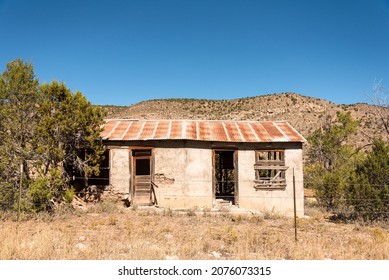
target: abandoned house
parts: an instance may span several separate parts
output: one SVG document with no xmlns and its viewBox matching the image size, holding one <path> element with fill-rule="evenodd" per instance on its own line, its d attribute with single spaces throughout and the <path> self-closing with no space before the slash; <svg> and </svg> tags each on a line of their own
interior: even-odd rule
<svg viewBox="0 0 389 280">
<path fill-rule="evenodd" d="M 264 211 L 272 211 L 285 215 L 293 215 L 294 204 L 293 197 L 293 181 L 295 183 L 297 215 L 304 215 L 303 189 L 302 143 L 306 140 L 285 121 L 274 122 L 242 121 L 165 120 L 141 120 L 111 119 L 107 120 L 101 135 L 107 148 L 106 165 L 101 167 L 105 171 L 100 174 L 103 184 L 108 185 L 113 192 L 129 197 L 130 202 L 134 204 L 156 204 L 162 207 L 183 208 L 201 207 L 209 210 L 225 203 L 234 207 Z"/>
</svg>

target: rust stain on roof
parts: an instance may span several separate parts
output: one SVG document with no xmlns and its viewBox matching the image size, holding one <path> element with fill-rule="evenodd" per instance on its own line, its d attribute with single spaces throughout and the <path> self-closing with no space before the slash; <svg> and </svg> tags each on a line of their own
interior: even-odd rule
<svg viewBox="0 0 389 280">
<path fill-rule="evenodd" d="M 273 142 L 278 142 L 278 140 L 282 142 L 285 137 L 282 133 L 273 122 L 263 122 L 262 124 L 266 131 L 269 135 Z"/>
<path fill-rule="evenodd" d="M 210 128 L 211 134 L 212 136 L 211 141 L 215 141 L 215 139 L 218 139 L 218 141 L 227 142 L 229 142 L 229 140 L 226 133 L 226 129 L 224 127 L 223 122 L 208 122 L 207 124 Z"/>
<path fill-rule="evenodd" d="M 111 132 L 111 137 L 114 138 L 123 138 L 124 135 L 127 129 L 128 125 L 125 123 L 119 122 L 115 127 L 112 133 Z"/>
<path fill-rule="evenodd" d="M 135 122 L 127 123 L 128 127 L 126 134 L 122 137 L 122 140 L 130 140 L 136 138 L 140 130 L 140 124 Z M 118 139 L 113 137 L 115 136 L 112 133 L 111 136 L 107 137 L 110 139 Z"/>
<path fill-rule="evenodd" d="M 182 135 L 189 139 L 197 139 L 197 135 L 196 122 L 192 121 L 190 122 L 186 122 L 182 124 L 185 124 L 185 129 L 184 127 L 183 132 L 185 132 L 185 135 Z"/>
<path fill-rule="evenodd" d="M 257 123 L 252 123 L 250 124 L 253 129 L 254 133 L 258 136 L 259 140 L 259 142 L 273 142 L 272 139 L 267 131 L 263 125 L 264 124 L 259 122 Z"/>
<path fill-rule="evenodd" d="M 198 124 L 198 131 L 199 129 L 198 137 L 195 138 L 198 139 L 203 139 L 205 141 L 211 141 L 212 137 L 211 130 L 210 126 L 205 122 L 197 122 Z"/>
<path fill-rule="evenodd" d="M 236 124 L 236 122 L 226 122 L 225 125 L 226 131 L 230 140 L 230 141 L 235 142 L 242 142 L 242 140 L 245 140 L 242 136 Z"/>
<path fill-rule="evenodd" d="M 157 129 L 154 136 L 154 139 L 167 139 L 169 134 L 169 129 L 170 123 L 167 121 L 159 121 L 161 122 L 156 122 L 157 124 Z"/>
<path fill-rule="evenodd" d="M 242 135 L 245 140 L 245 141 L 250 142 L 259 142 L 259 138 L 258 137 L 254 132 L 252 128 L 249 124 L 250 123 L 245 122 L 243 123 L 237 123 L 237 124 Z"/>
<path fill-rule="evenodd" d="M 155 122 L 146 122 L 139 136 L 139 138 L 144 139 L 152 139 L 154 134 L 155 128 L 156 130 L 157 123 Z"/>
<path fill-rule="evenodd" d="M 234 142 L 305 142 L 305 140 L 287 121 L 272 122 L 268 121 L 264 122 L 254 121 L 214 121 L 192 120 L 138 120 L 112 119 L 106 121 L 101 135 L 103 139 L 120 141 L 125 140 L 143 141 L 146 140 L 175 140 L 180 139 L 184 140 L 205 141 Z"/>
<path fill-rule="evenodd" d="M 279 122 L 281 123 L 276 123 L 276 124 L 281 131 L 282 131 L 284 135 L 290 139 L 292 141 L 299 141 L 299 139 L 304 138 L 297 132 L 296 134 L 296 131 L 289 123 L 285 122 Z"/>
<path fill-rule="evenodd" d="M 182 126 L 182 122 L 178 121 L 172 121 L 171 125 L 170 138 L 168 139 L 184 139 L 183 134 Z"/>
</svg>

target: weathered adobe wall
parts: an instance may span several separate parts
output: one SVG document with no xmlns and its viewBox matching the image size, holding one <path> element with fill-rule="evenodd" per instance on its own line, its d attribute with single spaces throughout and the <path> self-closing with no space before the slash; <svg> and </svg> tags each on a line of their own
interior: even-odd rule
<svg viewBox="0 0 389 280">
<path fill-rule="evenodd" d="M 255 151 L 245 150 L 239 152 L 239 162 L 238 166 L 239 170 L 239 208 L 257 209 L 261 211 L 271 212 L 285 216 L 292 216 L 294 212 L 293 197 L 293 166 L 294 168 L 295 176 L 296 198 L 296 207 L 298 216 L 304 216 L 303 185 L 302 154 L 302 149 L 294 148 L 296 149 L 285 149 L 285 165 L 289 167 L 286 171 L 285 178 L 286 178 L 287 186 L 283 189 L 275 189 L 271 190 L 257 189 L 254 188 L 255 173 L 254 169 L 255 157 Z"/>
<path fill-rule="evenodd" d="M 161 148 L 155 149 L 155 173 L 154 180 L 158 188 L 155 189 L 159 205 L 163 207 L 178 208 L 205 207 L 212 208 L 212 151 L 208 149 L 184 148 L 177 148 L 171 147 L 169 148 Z"/>
<path fill-rule="evenodd" d="M 129 147 L 124 147 L 117 146 L 110 148 L 110 180 L 111 190 L 115 193 L 122 195 L 123 197 L 129 195 L 130 183 L 130 170 L 129 151 Z"/>
<path fill-rule="evenodd" d="M 176 141 L 153 141 L 155 142 L 119 143 L 109 146 L 111 167 L 110 180 L 113 191 L 117 193 L 130 196 L 130 159 L 129 146 L 159 147 L 153 149 L 154 157 L 154 182 L 159 186 L 155 189 L 159 205 L 163 207 L 179 208 L 204 207 L 211 208 L 213 203 L 212 188 L 212 149 L 217 148 L 238 149 L 239 208 L 256 209 L 263 211 L 271 211 L 284 215 L 293 215 L 293 188 L 292 177 L 294 166 L 296 182 L 297 212 L 299 216 L 304 216 L 303 191 L 303 172 L 301 143 L 289 143 L 255 144 L 207 143 Z M 255 149 L 272 149 L 285 149 L 285 165 L 289 167 L 286 173 L 287 185 L 285 189 L 277 190 L 258 190 L 254 188 L 255 173 L 254 169 L 255 157 Z"/>
</svg>

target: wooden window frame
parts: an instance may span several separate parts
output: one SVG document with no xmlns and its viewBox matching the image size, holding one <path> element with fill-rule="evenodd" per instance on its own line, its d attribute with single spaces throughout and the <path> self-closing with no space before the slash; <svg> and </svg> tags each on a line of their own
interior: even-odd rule
<svg viewBox="0 0 389 280">
<path fill-rule="evenodd" d="M 285 150 L 281 149 L 266 149 L 262 150 L 255 150 L 255 162 L 254 167 L 255 173 L 254 188 L 257 190 L 280 189 L 285 189 L 287 185 L 286 180 L 286 171 L 288 168 L 285 164 Z M 260 174 L 266 174 L 266 177 Z"/>
</svg>

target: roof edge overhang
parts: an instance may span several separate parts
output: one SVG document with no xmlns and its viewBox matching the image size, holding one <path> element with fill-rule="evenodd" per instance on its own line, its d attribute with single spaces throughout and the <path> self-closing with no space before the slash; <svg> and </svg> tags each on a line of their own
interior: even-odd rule
<svg viewBox="0 0 389 280">
<path fill-rule="evenodd" d="M 173 141 L 177 140 L 186 141 L 211 142 L 246 143 L 274 143 L 297 142 L 303 143 L 307 140 L 286 121 L 248 121 L 226 120 L 149 120 L 127 119 L 105 119 L 105 123 L 101 136 L 104 141 Z"/>
</svg>

